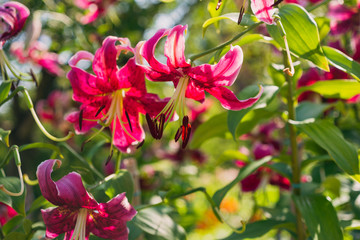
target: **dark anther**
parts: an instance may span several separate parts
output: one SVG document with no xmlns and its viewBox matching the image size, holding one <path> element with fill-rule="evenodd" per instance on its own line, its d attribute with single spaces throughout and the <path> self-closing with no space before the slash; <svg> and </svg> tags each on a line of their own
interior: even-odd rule
<svg viewBox="0 0 360 240">
<path fill-rule="evenodd" d="M 275 1 L 273 5 L 270 6 L 272 7 L 277 6 L 279 4 L 284 0 L 277 0 L 278 1 Z"/>
<path fill-rule="evenodd" d="M 191 131 L 191 126 L 189 123 L 187 127 L 185 127 L 186 131 L 185 130 L 186 135 L 183 137 L 182 148 L 184 149 L 186 147 L 190 137 Z"/>
<path fill-rule="evenodd" d="M 102 105 L 96 113 L 95 116 L 96 118 L 106 106 L 104 105 Z"/>
<path fill-rule="evenodd" d="M 82 127 L 83 115 L 83 110 L 84 109 L 80 110 L 79 117 L 79 128 L 81 131 Z"/>
<path fill-rule="evenodd" d="M 157 134 L 158 139 L 161 139 L 163 134 L 164 127 L 165 121 L 165 114 L 161 114 L 160 116 L 159 123 L 159 128 Z"/>
<path fill-rule="evenodd" d="M 217 10 L 221 7 L 222 1 L 223 0 L 219 0 L 217 4 L 216 9 Z"/>
<path fill-rule="evenodd" d="M 126 110 L 125 113 L 130 129 L 132 133 L 133 131 L 132 127 L 129 116 Z"/>
<path fill-rule="evenodd" d="M 177 142 L 182 134 L 183 130 L 183 126 L 180 126 L 175 135 L 175 139 L 174 137 L 175 141 L 176 142 Z"/>
<path fill-rule="evenodd" d="M 156 140 L 157 134 L 156 129 L 154 121 L 153 121 L 148 113 L 146 115 L 146 120 L 149 127 L 150 132 L 154 139 L 155 138 Z"/>
<path fill-rule="evenodd" d="M 188 116 L 184 116 L 183 119 L 183 126 L 188 126 L 189 118 Z"/>
<path fill-rule="evenodd" d="M 111 160 L 113 155 L 113 151 L 112 150 L 106 161 L 105 165 L 107 165 L 110 161 Z"/>
<path fill-rule="evenodd" d="M 242 20 L 243 15 L 245 10 L 246 9 L 242 6 L 240 10 L 238 21 L 239 22 L 237 22 L 239 26 Z"/>
<path fill-rule="evenodd" d="M 32 79 L 35 83 L 35 86 L 38 87 L 38 82 L 36 77 L 32 69 L 30 69 L 30 74 L 32 78 Z"/>
<path fill-rule="evenodd" d="M 138 144 L 136 148 L 137 149 L 138 149 L 143 146 L 143 145 L 145 141 L 144 139 L 143 141 Z"/>
</svg>

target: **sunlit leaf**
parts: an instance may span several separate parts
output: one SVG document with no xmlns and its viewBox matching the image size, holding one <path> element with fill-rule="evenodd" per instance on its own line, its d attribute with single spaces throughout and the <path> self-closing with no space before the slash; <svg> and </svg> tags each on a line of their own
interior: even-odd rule
<svg viewBox="0 0 360 240">
<path fill-rule="evenodd" d="M 91 192 L 94 196 L 97 201 L 100 202 L 106 202 L 111 199 L 117 195 L 121 193 L 126 192 L 126 196 L 130 203 L 131 201 L 133 196 L 134 188 L 134 184 L 132 178 L 130 174 L 127 170 L 122 170 L 118 172 L 118 173 L 110 175 L 109 176 L 105 178 L 105 181 L 95 188 L 91 190 Z"/>
<path fill-rule="evenodd" d="M 328 62 L 320 46 L 320 39 L 317 26 L 315 21 L 306 10 L 302 7 L 298 5 L 294 4 L 287 4 L 282 6 L 279 10 L 279 15 L 281 19 L 282 24 L 286 33 L 286 36 L 290 50 L 294 54 L 310 61 L 320 68 L 326 71 L 330 71 L 329 70 Z M 285 49 L 285 46 L 283 37 L 278 26 L 274 25 L 267 25 L 267 28 L 272 38 L 278 42 L 283 49 Z"/>
<path fill-rule="evenodd" d="M 231 182 L 224 187 L 220 189 L 215 192 L 212 198 L 217 207 L 220 207 L 220 205 L 223 199 L 229 190 L 236 185 L 242 180 L 253 172 L 261 166 L 270 161 L 272 157 L 268 156 L 260 160 L 252 162 L 240 169 L 238 176 Z"/>
<path fill-rule="evenodd" d="M 328 35 L 330 31 L 330 19 L 325 17 L 316 17 L 315 20 L 317 24 L 319 32 L 320 38 L 321 41 L 328 36 Z M 325 51 L 324 48 L 323 50 Z"/>
<path fill-rule="evenodd" d="M 341 70 L 346 72 L 350 74 L 356 79 L 360 82 L 360 63 L 357 62 L 353 60 L 353 59 L 342 52 L 334 48 L 328 46 L 324 46 L 323 49 L 325 55 L 328 60 L 329 60 L 330 64 Z"/>
<path fill-rule="evenodd" d="M 214 137 L 219 137 L 224 135 L 228 130 L 226 125 L 227 117 L 227 112 L 216 115 L 199 126 L 194 133 L 191 140 L 190 144 L 190 148 L 194 149 L 199 147 L 206 141 Z"/>
<path fill-rule="evenodd" d="M 262 95 L 258 101 L 252 106 L 248 108 L 237 111 L 229 111 L 227 121 L 229 130 L 232 134 L 235 140 L 242 134 L 247 131 L 250 131 L 258 122 L 271 116 L 274 113 L 267 108 L 270 103 L 276 95 L 279 89 L 277 86 L 264 86 L 264 90 Z M 242 90 L 238 95 L 238 99 L 244 99 L 252 97 L 258 93 L 258 86 L 250 86 Z"/>
<path fill-rule="evenodd" d="M 328 239 L 337 240 L 343 240 L 343 235 L 339 223 L 336 212 L 333 206 L 324 196 L 320 195 L 305 195 L 301 196 L 293 196 L 294 201 L 301 214 L 305 221 L 307 227 L 313 239 L 324 240 L 330 240 Z"/>
<path fill-rule="evenodd" d="M 185 230 L 173 220 L 170 216 L 166 214 L 164 209 L 158 208 L 148 208 L 140 211 L 138 213 L 134 218 L 132 222 L 143 231 L 152 236 L 156 238 L 153 239 L 166 240 L 170 239 L 175 240 L 181 240 L 186 239 Z"/>
<path fill-rule="evenodd" d="M 282 228 L 294 228 L 294 224 L 289 222 L 276 220 L 262 220 L 247 224 L 246 225 L 246 230 L 242 233 L 233 233 L 229 236 L 221 240 L 230 240 L 249 239 L 256 239 L 262 236 L 270 231 L 270 230 Z"/>
<path fill-rule="evenodd" d="M 349 99 L 354 96 L 358 94 L 360 94 L 360 83 L 356 81 L 352 80 L 331 80 L 327 81 L 318 81 L 313 84 L 309 86 L 302 87 L 297 90 L 296 95 L 298 95 L 305 91 L 313 91 L 318 93 L 324 97 L 326 98 Z"/>
<path fill-rule="evenodd" d="M 9 146 L 9 136 L 11 132 L 10 130 L 5 130 L 1 128 L 0 129 L 0 141 L 4 142 L 5 143 L 8 148 Z"/>
<path fill-rule="evenodd" d="M 298 129 L 306 134 L 321 147 L 324 148 L 337 164 L 341 168 L 350 175 L 360 174 L 359 167 L 359 160 L 358 156 L 357 151 L 354 145 L 345 140 L 342 134 L 338 128 L 332 123 L 326 120 L 317 120 L 317 122 L 313 119 L 300 122 L 294 121 L 290 121 L 291 124 L 295 125 Z"/>
<path fill-rule="evenodd" d="M 11 87 L 11 82 L 2 82 L 0 86 L 0 103 L 4 100 L 6 99 L 9 94 Z"/>
<path fill-rule="evenodd" d="M 211 24 L 214 24 L 221 20 L 226 19 L 230 20 L 236 23 L 237 23 L 239 15 L 239 13 L 237 12 L 235 13 L 229 13 L 216 17 L 211 18 L 207 20 L 203 23 L 203 36 L 204 36 L 207 29 Z M 240 26 L 250 26 L 260 21 L 254 16 L 246 13 L 243 16 Z"/>
</svg>

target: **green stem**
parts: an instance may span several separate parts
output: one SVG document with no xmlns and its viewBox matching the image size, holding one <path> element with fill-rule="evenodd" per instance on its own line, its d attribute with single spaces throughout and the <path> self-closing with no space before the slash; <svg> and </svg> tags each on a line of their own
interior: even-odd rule
<svg viewBox="0 0 360 240">
<path fill-rule="evenodd" d="M 66 143 L 64 142 L 63 142 L 59 144 L 67 149 L 70 153 L 78 159 L 84 164 L 89 167 L 89 169 L 93 171 L 96 175 L 102 179 L 104 179 L 104 175 L 95 168 L 91 162 L 89 162 L 75 151 L 73 148 Z"/>
<path fill-rule="evenodd" d="M 244 35 L 252 30 L 264 22 L 259 22 L 255 24 L 254 24 L 249 27 L 244 31 L 238 34 L 231 39 L 226 42 L 211 49 L 205 51 L 201 53 L 194 55 L 189 58 L 191 61 L 192 62 L 197 59 L 201 57 L 206 55 L 223 48 L 224 47 L 232 43 L 237 40 Z"/>
<path fill-rule="evenodd" d="M 301 175 L 300 160 L 298 156 L 296 136 L 296 130 L 294 125 L 288 124 L 289 128 L 291 155 L 292 180 L 293 188 L 293 193 L 296 197 L 301 195 L 300 182 Z M 288 84 L 288 95 L 287 99 L 288 111 L 288 120 L 296 120 L 295 112 L 294 103 L 293 97 L 294 98 L 292 77 L 285 73 L 285 77 Z M 297 229 L 298 240 L 305 240 L 304 229 L 303 222 L 302 224 L 301 214 L 298 208 L 295 206 L 296 223 Z M 284 66 L 288 66 L 289 61 L 286 54 L 284 54 Z"/>
<path fill-rule="evenodd" d="M 115 170 L 114 172 L 116 173 L 120 170 L 121 166 L 121 160 L 122 154 L 119 150 L 118 152 L 115 164 Z"/>
</svg>

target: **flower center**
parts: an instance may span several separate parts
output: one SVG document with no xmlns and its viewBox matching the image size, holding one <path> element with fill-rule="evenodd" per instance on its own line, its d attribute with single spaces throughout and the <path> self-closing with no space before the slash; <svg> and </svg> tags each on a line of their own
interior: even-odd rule
<svg viewBox="0 0 360 240">
<path fill-rule="evenodd" d="M 70 240 L 85 240 L 86 234 L 86 227 L 87 213 L 87 209 L 83 208 L 80 208 L 77 218 L 76 223 L 74 230 L 74 231 Z"/>
<path fill-rule="evenodd" d="M 178 141 L 181 135 L 183 142 L 182 146 L 184 149 L 189 139 L 191 130 L 191 126 L 188 122 L 188 116 L 185 115 L 185 102 L 186 96 L 185 98 L 186 91 L 189 81 L 189 76 L 184 76 L 180 78 L 176 88 L 173 95 L 169 101 L 159 114 L 153 119 L 151 119 L 150 115 L 146 113 L 146 119 L 149 126 L 150 131 L 152 135 L 155 139 L 161 139 L 163 132 L 164 127 L 173 116 L 176 112 L 179 117 L 179 123 L 180 127 L 178 131 L 175 136 L 175 141 Z"/>
</svg>

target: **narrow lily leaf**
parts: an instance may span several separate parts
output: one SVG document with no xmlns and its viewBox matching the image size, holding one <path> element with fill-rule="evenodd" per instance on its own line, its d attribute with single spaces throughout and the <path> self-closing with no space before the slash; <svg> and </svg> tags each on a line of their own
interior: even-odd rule
<svg viewBox="0 0 360 240">
<path fill-rule="evenodd" d="M 252 162 L 240 169 L 238 176 L 231 182 L 224 187 L 220 189 L 215 192 L 212 198 L 216 206 L 219 207 L 223 199 L 229 190 L 237 184 L 246 177 L 252 173 L 261 166 L 270 161 L 271 159 L 271 155 L 260 160 Z"/>
<path fill-rule="evenodd" d="M 6 144 L 7 147 L 9 147 L 9 136 L 11 132 L 10 130 L 3 130 L 1 127 L 0 130 L 0 141 L 1 141 Z"/>
<path fill-rule="evenodd" d="M 328 62 L 320 46 L 320 38 L 317 26 L 315 21 L 306 10 L 302 7 L 298 5 L 294 4 L 286 4 L 279 9 L 279 15 L 281 19 L 282 24 L 286 33 L 286 36 L 290 50 L 294 54 L 310 61 L 320 68 L 326 71 L 330 71 L 329 70 Z M 284 50 L 285 48 L 284 40 L 278 26 L 274 25 L 267 25 L 268 31 L 273 39 L 277 41 Z"/>
<path fill-rule="evenodd" d="M 319 81 L 309 86 L 302 87 L 297 90 L 296 95 L 298 95 L 305 91 L 313 91 L 318 93 L 324 97 L 326 98 L 349 99 L 354 96 L 360 93 L 360 83 L 356 81 L 350 80 L 331 80 L 327 81 Z"/>
<path fill-rule="evenodd" d="M 267 109 L 263 111 L 263 109 L 267 108 L 270 103 L 276 95 L 279 89 L 277 86 L 264 86 L 264 90 L 262 95 L 258 101 L 251 107 L 237 111 L 229 111 L 227 120 L 228 122 L 228 127 L 235 140 L 242 134 L 246 131 L 250 131 L 252 127 L 253 127 L 261 120 L 271 116 L 272 112 Z M 239 99 L 244 99 L 255 96 L 258 91 L 258 86 L 249 86 L 239 93 L 238 96 Z M 246 121 L 248 125 L 244 125 L 245 121 Z M 256 112 L 252 110 L 260 110 Z"/>
<path fill-rule="evenodd" d="M 13 208 L 16 212 L 24 216 L 25 216 L 25 200 L 26 188 L 21 196 L 15 197 L 11 197 L 3 192 L 4 191 L 0 191 L 0 202 L 4 202 L 3 203 L 8 205 Z M 12 192 L 17 193 L 19 192 L 21 187 L 19 178 L 13 177 L 1 177 L 0 180 L 0 185 L 4 185 L 4 186 L 7 190 Z"/>
<path fill-rule="evenodd" d="M 134 188 L 134 184 L 131 176 L 129 172 L 125 170 L 122 170 L 118 172 L 118 173 L 110 175 L 106 177 L 104 182 L 92 190 L 91 191 L 95 198 L 98 202 L 106 202 L 111 199 L 117 195 L 121 193 L 126 192 L 126 196 L 129 201 L 130 202 L 131 202 L 133 195 Z"/>
<path fill-rule="evenodd" d="M 295 110 L 296 112 L 296 119 L 297 121 L 301 121 L 312 118 L 317 118 L 326 110 L 332 106 L 333 105 L 322 103 L 318 104 L 310 102 L 305 101 L 303 102 L 302 102 L 297 106 Z"/>
<path fill-rule="evenodd" d="M 11 82 L 3 82 L 0 86 L 0 103 L 4 100 L 6 99 L 9 94 L 11 87 Z"/>
<path fill-rule="evenodd" d="M 52 150 L 58 154 L 60 158 L 63 158 L 63 156 L 60 151 L 60 148 L 58 146 L 48 143 L 37 142 L 37 143 L 26 144 L 19 147 L 19 151 L 23 151 L 36 148 L 44 148 Z"/>
<path fill-rule="evenodd" d="M 260 42 L 262 42 L 272 44 L 276 47 L 280 47 L 276 41 L 270 37 L 255 33 L 256 34 L 249 34 L 242 37 L 239 41 L 234 44 L 235 45 L 243 46 L 243 45 L 259 41 Z"/>
<path fill-rule="evenodd" d="M 132 221 L 134 224 L 146 233 L 160 240 L 165 240 L 169 239 L 176 240 L 182 240 L 186 239 L 185 231 L 181 226 L 174 222 L 172 218 L 171 218 L 166 214 L 164 209 L 156 208 L 147 208 L 139 211 Z"/>
<path fill-rule="evenodd" d="M 326 120 L 318 120 L 316 121 L 313 119 L 300 122 L 294 121 L 290 121 L 291 124 L 295 125 L 298 129 L 306 134 L 321 147 L 325 149 L 332 158 L 337 164 L 337 165 L 350 175 L 360 174 L 359 167 L 359 160 L 356 148 L 352 144 L 345 140 L 342 134 L 338 128 L 332 123 Z"/>
<path fill-rule="evenodd" d="M 294 201 L 301 214 L 305 221 L 307 227 L 313 239 L 324 240 L 330 240 L 328 239 L 337 240 L 343 240 L 343 236 L 335 210 L 333 206 L 324 196 L 320 195 L 304 195 L 302 196 L 293 196 Z"/>
<path fill-rule="evenodd" d="M 207 9 L 209 13 L 212 18 L 220 16 L 222 13 L 227 0 L 223 0 L 222 3 L 218 9 L 217 8 L 217 2 L 215 1 L 209 1 L 207 8 Z M 216 22 L 214 25 L 216 29 L 219 29 L 219 22 Z"/>
<path fill-rule="evenodd" d="M 348 56 L 342 52 L 334 48 L 326 46 L 324 46 L 323 49 L 324 52 L 331 65 L 335 67 L 352 75 L 356 80 L 360 81 L 360 64 L 352 59 L 352 58 Z"/>
<path fill-rule="evenodd" d="M 190 148 L 195 149 L 201 146 L 205 141 L 214 137 L 217 137 L 224 136 L 225 132 L 228 131 L 226 124 L 227 114 L 227 112 L 225 112 L 217 115 L 211 118 L 204 123 L 199 126 L 194 133 L 190 143 Z"/>
<path fill-rule="evenodd" d="M 242 233 L 233 233 L 227 237 L 222 239 L 223 240 L 230 240 L 249 239 L 258 238 L 262 236 L 272 230 L 282 228 L 291 228 L 291 229 L 295 228 L 293 223 L 283 221 L 268 219 L 270 220 L 265 220 L 257 221 L 253 223 L 246 224 L 246 230 Z"/>
<path fill-rule="evenodd" d="M 237 23 L 239 15 L 239 13 L 237 12 L 235 13 L 229 13 L 216 17 L 211 18 L 207 20 L 203 23 L 203 36 L 204 36 L 207 29 L 211 24 L 214 24 L 221 20 L 226 19 L 230 20 L 236 23 Z M 246 13 L 243 16 L 240 26 L 250 26 L 260 21 L 254 16 Z"/>
<path fill-rule="evenodd" d="M 325 17 L 316 17 L 315 20 L 317 24 L 319 31 L 320 39 L 321 41 L 328 36 L 328 35 L 330 31 L 330 19 L 329 19 Z M 323 51 L 325 51 L 324 48 Z"/>
</svg>

